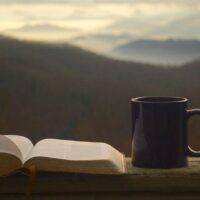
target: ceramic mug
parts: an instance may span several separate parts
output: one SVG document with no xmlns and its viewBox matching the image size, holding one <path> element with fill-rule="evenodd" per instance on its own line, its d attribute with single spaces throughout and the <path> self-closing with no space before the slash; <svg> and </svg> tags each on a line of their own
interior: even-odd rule
<svg viewBox="0 0 200 200">
<path fill-rule="evenodd" d="M 180 97 L 155 97 L 140 97 L 131 99 L 132 111 L 132 163 L 134 166 L 148 168 L 175 168 L 180 167 L 187 166 L 187 156 L 193 156 L 200 157 L 200 152 L 194 151 L 188 146 L 188 120 L 191 116 L 200 114 L 200 109 L 193 109 L 189 110 L 187 109 L 188 99 Z"/>
</svg>

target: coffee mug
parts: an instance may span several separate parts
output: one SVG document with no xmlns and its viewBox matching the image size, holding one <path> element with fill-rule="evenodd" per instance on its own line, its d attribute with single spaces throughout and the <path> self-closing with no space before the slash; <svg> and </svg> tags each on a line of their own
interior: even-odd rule
<svg viewBox="0 0 200 200">
<path fill-rule="evenodd" d="M 188 145 L 188 128 L 187 126 L 188 120 L 191 116 L 200 114 L 200 109 L 195 109 L 187 110 L 188 99 L 180 97 L 140 97 L 131 99 L 132 111 L 132 163 L 134 166 L 148 168 L 175 168 L 187 166 L 187 156 L 192 156 L 199 157 L 200 153 L 191 149 Z"/>
</svg>

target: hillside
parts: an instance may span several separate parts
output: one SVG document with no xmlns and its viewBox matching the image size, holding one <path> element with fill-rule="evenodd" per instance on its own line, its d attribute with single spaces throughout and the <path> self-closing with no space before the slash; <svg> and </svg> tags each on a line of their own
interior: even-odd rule
<svg viewBox="0 0 200 200">
<path fill-rule="evenodd" d="M 194 66 L 191 72 L 189 65 L 179 68 L 163 68 L 131 62 L 125 62 L 114 60 L 80 49 L 66 45 L 55 45 L 23 42 L 3 37 L 0 37 L 0 129 L 1 133 L 8 133 L 21 134 L 29 137 L 35 142 L 42 138 L 49 137 L 107 142 L 124 152 L 129 153 L 131 144 L 130 99 L 133 97 L 147 95 L 169 95 L 184 96 L 190 98 L 192 106 L 200 106 L 200 96 L 198 93 L 200 82 L 200 68 L 198 64 Z M 198 136 L 196 132 L 192 135 L 193 144 L 198 145 Z M 197 123 L 195 131 L 199 128 Z"/>
<path fill-rule="evenodd" d="M 117 47 L 113 49 L 112 53 L 113 55 L 123 59 L 130 60 L 136 60 L 142 62 L 158 64 L 167 65 L 179 65 L 184 64 L 190 61 L 197 60 L 200 56 L 200 41 L 196 40 L 180 40 L 176 39 L 160 40 L 156 40 L 140 39 L 142 40 L 131 41 L 125 44 L 117 46 Z"/>
</svg>

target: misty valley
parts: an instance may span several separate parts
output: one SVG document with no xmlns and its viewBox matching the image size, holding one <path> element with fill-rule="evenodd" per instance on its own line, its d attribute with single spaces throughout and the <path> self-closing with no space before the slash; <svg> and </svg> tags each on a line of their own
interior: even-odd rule
<svg viewBox="0 0 200 200">
<path fill-rule="evenodd" d="M 53 44 L 34 42 L 27 42 L 0 36 L 0 130 L 1 134 L 20 134 L 28 137 L 35 142 L 46 137 L 66 139 L 92 141 L 102 141 L 110 144 L 130 156 L 131 142 L 131 118 L 130 99 L 134 97 L 151 95 L 152 96 L 180 96 L 187 97 L 190 102 L 189 108 L 200 107 L 200 96 L 199 92 L 200 80 L 200 56 L 195 55 L 195 60 L 182 65 L 178 67 L 162 67 L 157 64 L 144 64 L 132 61 L 124 61 L 96 54 L 89 51 L 65 44 Z M 189 123 L 194 125 L 189 129 L 190 135 L 190 142 L 195 149 L 199 147 L 200 130 L 199 119 L 195 117 Z M 134 57 L 134 50 L 126 56 L 130 56 Z M 126 52 L 127 49 L 121 47 L 121 51 Z M 197 45 L 195 49 L 200 49 Z M 148 43 L 149 47 L 153 44 Z"/>
</svg>

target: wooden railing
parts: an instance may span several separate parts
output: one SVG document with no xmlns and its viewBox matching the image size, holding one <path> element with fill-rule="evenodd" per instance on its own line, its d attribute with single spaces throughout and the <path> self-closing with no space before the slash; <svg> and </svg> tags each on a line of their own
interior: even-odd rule
<svg viewBox="0 0 200 200">
<path fill-rule="evenodd" d="M 120 200 L 127 200 L 131 199 L 142 200 L 140 199 L 149 200 L 172 200 L 176 199 L 185 200 L 200 200 L 200 158 L 190 158 L 188 167 L 176 169 L 165 170 L 136 168 L 132 166 L 129 158 L 127 158 L 128 173 L 124 175 L 110 176 L 112 175 L 94 175 L 78 174 L 56 173 L 37 173 L 33 190 L 32 197 L 33 200 L 77 200 L 81 199 L 94 200 L 96 199 L 101 200 Z M 27 178 L 21 174 L 17 174 L 13 176 L 5 178 L 0 178 L 0 199 L 5 200 L 14 200 L 23 199 L 25 189 L 27 182 Z"/>
</svg>

